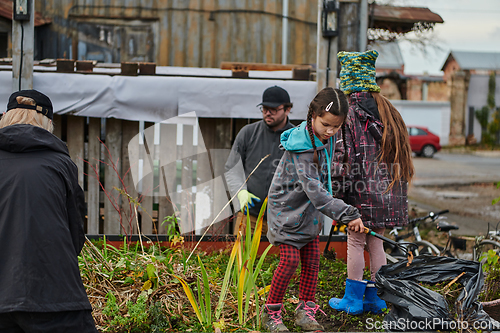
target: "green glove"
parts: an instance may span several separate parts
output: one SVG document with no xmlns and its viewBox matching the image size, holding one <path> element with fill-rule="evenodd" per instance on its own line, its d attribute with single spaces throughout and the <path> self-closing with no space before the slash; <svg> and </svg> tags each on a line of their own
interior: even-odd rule
<svg viewBox="0 0 500 333">
<path fill-rule="evenodd" d="M 237 195 L 238 199 L 240 203 L 240 208 L 242 212 L 246 213 L 246 208 L 248 204 L 249 208 L 254 206 L 254 200 L 258 202 L 262 201 L 258 197 L 251 193 L 246 190 L 241 190 Z"/>
</svg>

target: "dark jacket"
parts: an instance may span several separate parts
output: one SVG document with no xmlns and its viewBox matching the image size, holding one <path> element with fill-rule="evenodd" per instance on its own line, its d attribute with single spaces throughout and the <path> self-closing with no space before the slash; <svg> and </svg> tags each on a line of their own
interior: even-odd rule
<svg viewBox="0 0 500 333">
<path fill-rule="evenodd" d="M 365 226 L 370 227 L 385 227 L 402 226 L 408 223 L 407 181 L 396 182 L 391 190 L 385 191 L 392 180 L 389 170 L 392 166 L 378 162 L 381 140 L 384 126 L 379 119 L 379 114 L 376 103 L 370 93 L 362 92 L 349 94 L 349 111 L 346 123 L 346 131 L 345 136 L 348 152 L 348 167 L 343 164 L 344 150 L 341 131 L 337 134 L 338 140 L 336 146 L 337 147 L 333 165 L 333 187 L 337 197 L 358 208 Z"/>
<path fill-rule="evenodd" d="M 84 216 L 84 196 L 77 179 L 77 168 L 70 158 L 66 145 L 54 135 L 44 129 L 29 125 L 13 125 L 0 129 L 0 279 L 0 313 L 16 311 L 35 312 L 52 312 L 91 309 L 80 275 L 77 257 L 84 244 L 83 220 Z"/>
<path fill-rule="evenodd" d="M 282 147 L 286 150 L 277 168 L 269 191 L 268 204 L 268 228 L 267 237 L 273 245 L 285 244 L 293 246 L 299 249 L 316 238 L 322 229 L 324 215 L 346 224 L 360 217 L 357 209 L 332 196 L 330 182 L 331 156 L 334 150 L 334 139 L 330 139 L 327 144 L 323 144 L 319 139 L 315 138 L 315 142 L 318 152 L 318 158 L 319 172 L 313 161 L 313 147 L 306 126 L 306 121 L 298 127 L 284 132 L 281 138 Z"/>
<path fill-rule="evenodd" d="M 263 202 L 268 193 L 271 182 L 277 165 L 283 155 L 283 151 L 279 149 L 281 135 L 284 131 L 294 127 L 288 120 L 284 128 L 276 131 L 271 130 L 263 120 L 244 126 L 237 135 L 228 159 L 225 165 L 225 177 L 232 197 L 239 189 L 253 169 L 257 166 L 263 157 L 270 154 L 262 163 L 249 179 L 246 185 L 242 187 L 262 200 L 250 208 L 250 214 L 254 216 L 258 216 Z M 232 202 L 240 209 L 238 199 Z"/>
</svg>

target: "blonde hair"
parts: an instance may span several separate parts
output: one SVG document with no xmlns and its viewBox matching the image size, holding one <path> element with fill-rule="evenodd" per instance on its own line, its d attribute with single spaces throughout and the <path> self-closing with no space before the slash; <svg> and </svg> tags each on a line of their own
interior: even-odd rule
<svg viewBox="0 0 500 333">
<path fill-rule="evenodd" d="M 12 109 L 5 113 L 3 115 L 0 121 L 0 128 L 3 128 L 7 126 L 18 124 L 27 124 L 35 126 L 40 127 L 52 133 L 54 128 L 51 119 L 36 111 L 31 109 L 15 108 L 17 109 Z M 33 105 L 37 105 L 33 99 L 19 96 L 17 98 L 18 104 Z"/>
</svg>

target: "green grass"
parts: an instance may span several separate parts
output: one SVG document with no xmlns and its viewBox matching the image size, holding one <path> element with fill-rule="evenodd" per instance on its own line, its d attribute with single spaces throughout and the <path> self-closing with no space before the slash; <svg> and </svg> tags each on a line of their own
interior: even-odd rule
<svg viewBox="0 0 500 333">
<path fill-rule="evenodd" d="M 99 241 L 86 245 L 80 257 L 81 274 L 94 310 L 93 314 L 99 330 L 103 332 L 134 332 L 145 331 L 158 332 L 201 331 L 210 329 L 201 325 L 178 280 L 172 277 L 173 274 L 181 277 L 188 283 L 194 294 L 198 296 L 197 278 L 202 278 L 202 271 L 196 257 L 186 264 L 185 259 L 190 252 L 181 248 L 175 249 L 151 246 L 142 252 L 139 246 L 125 244 L 118 249 Z M 317 319 L 330 331 L 366 331 L 365 327 L 366 319 L 383 320 L 383 315 L 375 316 L 371 315 L 351 316 L 337 312 L 328 306 L 328 300 L 332 297 L 343 297 L 346 274 L 346 265 L 343 261 L 327 259 L 321 256 L 316 300 L 326 315 L 317 312 Z M 229 249 L 209 253 L 197 252 L 207 272 L 213 314 L 217 303 L 229 258 Z M 216 325 L 224 332 L 245 332 L 254 330 L 252 318 L 242 325 L 239 321 L 235 286 L 231 284 L 221 317 Z M 300 328 L 293 324 L 293 318 L 298 299 L 300 265 L 291 281 L 284 301 L 285 307 L 284 322 L 291 331 L 301 332 Z M 279 255 L 268 255 L 265 259 L 255 284 L 259 290 L 271 284 L 273 274 L 279 262 Z M 265 302 L 265 294 L 258 300 L 261 305 Z M 255 316 L 255 309 L 251 307 L 249 316 Z M 366 279 L 369 272 L 365 272 Z"/>
</svg>

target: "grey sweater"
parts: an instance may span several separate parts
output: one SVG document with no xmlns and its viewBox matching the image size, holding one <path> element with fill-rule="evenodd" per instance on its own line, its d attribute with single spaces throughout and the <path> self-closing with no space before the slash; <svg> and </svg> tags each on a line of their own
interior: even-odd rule
<svg viewBox="0 0 500 333">
<path fill-rule="evenodd" d="M 250 207 L 250 214 L 254 216 L 258 216 L 263 202 L 268 193 L 269 189 L 276 167 L 280 160 L 284 152 L 279 148 L 281 135 L 284 131 L 294 127 L 288 120 L 284 128 L 277 131 L 272 131 L 263 120 L 247 125 L 241 129 L 236 138 L 225 166 L 225 178 L 231 194 L 231 196 L 235 195 L 241 187 L 260 198 L 261 202 L 256 202 L 254 207 Z M 243 185 L 247 177 L 263 158 L 270 154 L 262 163 L 253 174 L 245 185 Z M 234 200 L 233 204 L 236 210 L 240 209 L 238 200 Z"/>
</svg>

